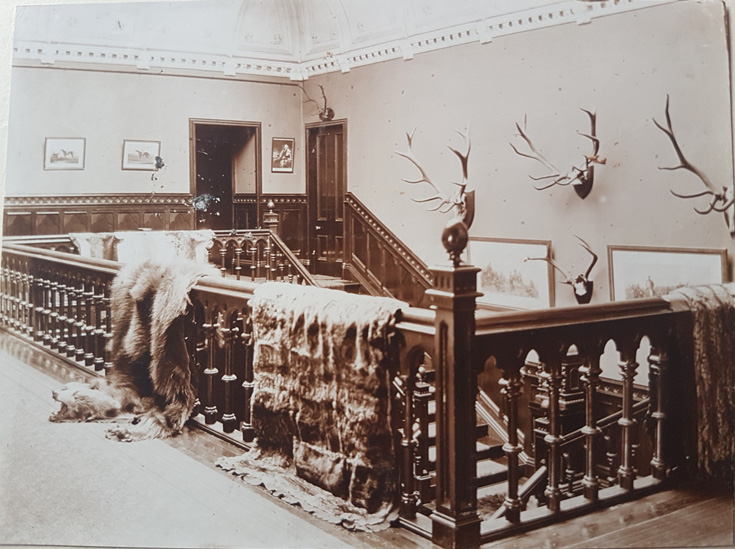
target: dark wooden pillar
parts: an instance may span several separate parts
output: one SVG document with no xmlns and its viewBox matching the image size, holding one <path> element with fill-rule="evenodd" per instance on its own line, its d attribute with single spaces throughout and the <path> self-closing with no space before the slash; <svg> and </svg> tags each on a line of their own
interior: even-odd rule
<svg viewBox="0 0 735 549">
<path fill-rule="evenodd" d="M 435 313 L 436 337 L 435 341 L 436 361 L 436 508 L 432 515 L 432 541 L 443 548 L 478 547 L 480 540 L 480 520 L 477 510 L 475 403 L 477 390 L 477 378 L 472 353 L 475 325 L 475 319 L 476 281 L 479 268 L 458 264 L 432 269 L 434 288 L 427 291 Z"/>
</svg>

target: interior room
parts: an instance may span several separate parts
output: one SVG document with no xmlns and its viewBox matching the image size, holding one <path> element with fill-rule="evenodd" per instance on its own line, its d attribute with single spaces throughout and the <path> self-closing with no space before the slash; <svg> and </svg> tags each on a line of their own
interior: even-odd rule
<svg viewBox="0 0 735 549">
<path fill-rule="evenodd" d="M 11 489 L 0 501 L 1 544 L 108 546 L 536 547 L 553 539 L 558 547 L 703 546 L 733 545 L 733 356 L 735 220 L 733 144 L 731 3 L 712 0 L 409 0 L 196 0 L 74 3 L 14 2 L 7 56 L 7 118 L 4 130 L 0 339 L 5 447 L 0 453 L 0 479 Z M 115 411 L 80 412 L 81 387 L 116 398 Z M 118 373 L 143 362 L 147 371 L 131 405 Z M 198 506 L 197 520 L 182 519 Z"/>
</svg>

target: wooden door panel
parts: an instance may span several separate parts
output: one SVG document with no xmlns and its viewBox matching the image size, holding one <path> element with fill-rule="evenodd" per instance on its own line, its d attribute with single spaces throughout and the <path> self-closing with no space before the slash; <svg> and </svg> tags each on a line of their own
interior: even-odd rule
<svg viewBox="0 0 735 549">
<path fill-rule="evenodd" d="M 309 151 L 308 190 L 311 214 L 312 256 L 315 262 L 314 271 L 319 274 L 341 277 L 343 261 L 343 239 L 344 197 L 346 186 L 346 174 L 344 156 L 344 129 L 342 124 L 311 128 L 308 139 Z"/>
</svg>

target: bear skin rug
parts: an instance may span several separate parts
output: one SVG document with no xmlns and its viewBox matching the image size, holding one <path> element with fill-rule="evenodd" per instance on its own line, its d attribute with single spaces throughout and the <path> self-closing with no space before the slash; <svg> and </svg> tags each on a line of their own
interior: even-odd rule
<svg viewBox="0 0 735 549">
<path fill-rule="evenodd" d="M 83 422 L 128 419 L 127 424 L 113 425 L 107 432 L 108 438 L 125 441 L 170 437 L 180 432 L 194 409 L 196 394 L 185 337 L 186 317 L 190 305 L 189 292 L 200 277 L 219 275 L 214 267 L 189 261 L 163 263 L 145 262 L 124 266 L 115 278 L 111 288 L 112 337 L 107 347 L 113 364 L 105 379 L 92 384 L 74 382 L 51 394 L 60 404 L 60 410 L 49 417 L 52 422 Z"/>
</svg>

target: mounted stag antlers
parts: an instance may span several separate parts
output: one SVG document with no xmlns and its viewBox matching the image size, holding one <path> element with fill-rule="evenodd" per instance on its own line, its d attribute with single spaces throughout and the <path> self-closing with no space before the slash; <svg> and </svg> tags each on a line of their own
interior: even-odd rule
<svg viewBox="0 0 735 549">
<path fill-rule="evenodd" d="M 437 202 L 434 207 L 429 208 L 429 211 L 439 211 L 446 214 L 454 209 L 454 216 L 445 227 L 442 234 L 442 241 L 455 267 L 461 263 L 461 255 L 467 245 L 469 228 L 473 222 L 475 210 L 475 190 L 467 192 L 468 176 L 468 162 L 471 146 L 469 138 L 469 127 L 464 131 L 454 130 L 462 136 L 466 145 L 466 154 L 452 147 L 447 147 L 459 158 L 462 168 L 462 183 L 452 182 L 458 187 L 456 192 L 451 196 L 447 196 L 433 183 L 424 169 L 414 155 L 412 146 L 414 130 L 406 135 L 408 143 L 408 151 L 404 153 L 396 151 L 398 155 L 410 161 L 420 171 L 420 178 L 412 180 L 403 179 L 406 183 L 413 184 L 426 183 L 433 189 L 435 194 L 422 199 L 411 199 L 416 202 L 421 203 Z"/>
<path fill-rule="evenodd" d="M 419 199 L 411 199 L 415 202 L 422 203 L 437 202 L 436 206 L 429 208 L 429 211 L 439 211 L 443 213 L 447 213 L 454 209 L 456 217 L 465 223 L 468 229 L 471 225 L 474 218 L 474 191 L 466 191 L 468 180 L 468 162 L 471 146 L 469 138 L 469 128 L 464 131 L 454 130 L 462 136 L 466 145 L 466 153 L 462 153 L 458 150 L 450 146 L 447 147 L 459 158 L 462 168 L 462 183 L 452 182 L 459 188 L 453 195 L 447 196 L 432 182 L 428 175 L 414 155 L 412 146 L 414 130 L 410 133 L 406 133 L 408 144 L 408 152 L 394 151 L 400 156 L 410 161 L 419 171 L 421 178 L 411 180 L 403 178 L 404 182 L 411 184 L 427 183 L 434 191 L 434 195 Z"/>
<path fill-rule="evenodd" d="M 591 129 L 589 134 L 585 134 L 578 131 L 578 134 L 591 140 L 593 148 L 591 154 L 584 156 L 585 160 L 583 166 L 573 166 L 564 174 L 537 150 L 530 139 L 516 122 L 516 127 L 520 135 L 527 144 L 531 152 L 527 153 L 520 152 L 512 143 L 510 144 L 516 154 L 538 161 L 548 169 L 550 173 L 539 177 L 529 176 L 532 180 L 537 181 L 552 179 L 551 183 L 541 186 L 535 186 L 536 190 L 545 190 L 556 185 L 565 186 L 572 184 L 577 194 L 583 199 L 590 193 L 594 179 L 594 164 L 606 164 L 606 159 L 598 155 L 600 142 L 596 135 L 596 113 L 583 109 L 579 109 L 588 114 L 590 119 Z"/>
<path fill-rule="evenodd" d="M 321 121 L 329 121 L 333 119 L 335 114 L 332 108 L 328 107 L 327 100 L 324 89 L 323 85 L 318 85 L 321 91 L 324 103 L 323 107 L 319 107 L 318 101 L 311 99 L 304 87 L 299 85 L 302 91 L 308 100 L 303 103 L 314 102 L 319 109 L 318 115 Z"/>
<path fill-rule="evenodd" d="M 594 289 L 593 281 L 588 278 L 599 257 L 594 253 L 589 245 L 581 238 L 575 235 L 580 242 L 583 248 L 592 255 L 592 260 L 584 273 L 573 277 L 567 272 L 561 269 L 551 257 L 547 257 L 525 258 L 525 261 L 538 260 L 545 261 L 565 277 L 562 283 L 570 285 L 573 289 L 575 298 L 579 304 L 587 304 L 590 300 Z"/>
<path fill-rule="evenodd" d="M 674 170 L 683 169 L 692 173 L 702 181 L 706 188 L 703 192 L 685 195 L 669 190 L 673 195 L 679 198 L 686 199 L 697 198 L 710 195 L 710 201 L 707 209 L 701 210 L 695 207 L 694 209 L 698 214 L 705 215 L 714 211 L 723 214 L 727 226 L 730 232 L 731 237 L 735 238 L 735 221 L 731 222 L 729 211 L 735 203 L 735 198 L 732 188 L 724 186 L 718 191 L 715 185 L 711 183 L 707 176 L 686 160 L 674 134 L 669 111 L 669 96 L 667 93 L 665 111 L 667 127 L 665 128 L 654 119 L 654 124 L 668 136 L 678 157 L 680 164 L 672 167 L 659 167 L 660 170 Z"/>
</svg>

